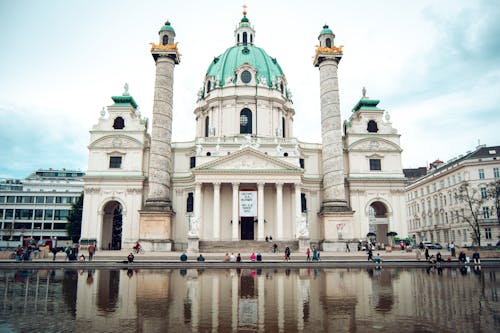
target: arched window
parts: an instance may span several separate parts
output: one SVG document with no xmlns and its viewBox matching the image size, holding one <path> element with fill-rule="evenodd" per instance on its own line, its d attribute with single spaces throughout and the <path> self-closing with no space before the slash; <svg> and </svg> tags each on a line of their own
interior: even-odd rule
<svg viewBox="0 0 500 333">
<path fill-rule="evenodd" d="M 210 79 L 207 83 L 207 93 L 209 93 L 211 89 L 211 83 Z"/>
<path fill-rule="evenodd" d="M 285 117 L 282 117 L 282 135 L 284 139 L 286 137 L 285 130 L 285 125 L 286 125 L 285 121 Z"/>
<path fill-rule="evenodd" d="M 124 119 L 122 117 L 118 117 L 114 119 L 113 128 L 116 129 L 123 129 L 125 126 Z"/>
<path fill-rule="evenodd" d="M 328 38 L 326 40 L 326 47 L 331 48 L 331 40 L 332 39 Z"/>
<path fill-rule="evenodd" d="M 205 119 L 205 137 L 208 137 L 209 135 L 209 119 L 208 115 Z"/>
<path fill-rule="evenodd" d="M 307 212 L 307 206 L 306 195 L 305 193 L 301 193 L 301 212 Z"/>
<path fill-rule="evenodd" d="M 168 35 L 164 35 L 162 40 L 162 44 L 164 45 L 168 44 L 168 39 L 169 41 Z"/>
<path fill-rule="evenodd" d="M 282 82 L 280 82 L 280 90 L 283 95 L 284 92 L 284 86 Z"/>
<path fill-rule="evenodd" d="M 189 192 L 188 195 L 186 203 L 186 212 L 193 212 L 194 210 L 194 199 L 193 192 Z"/>
<path fill-rule="evenodd" d="M 247 45 L 247 32 L 243 32 L 243 45 Z"/>
<path fill-rule="evenodd" d="M 253 44 L 253 36 L 254 35 L 250 34 L 250 43 Z"/>
<path fill-rule="evenodd" d="M 240 115 L 240 134 L 251 134 L 252 132 L 252 113 L 250 109 L 246 108 L 245 108 L 241 110 Z"/>
<path fill-rule="evenodd" d="M 372 120 L 371 120 L 368 122 L 367 131 L 371 133 L 375 133 L 378 132 L 378 127 L 376 121 Z"/>
<path fill-rule="evenodd" d="M 240 41 L 240 34 L 237 34 L 237 43 L 241 42 Z"/>
</svg>

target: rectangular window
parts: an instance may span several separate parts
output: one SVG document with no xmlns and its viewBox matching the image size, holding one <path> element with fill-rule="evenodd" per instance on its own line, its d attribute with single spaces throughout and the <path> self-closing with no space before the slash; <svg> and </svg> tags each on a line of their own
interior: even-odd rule
<svg viewBox="0 0 500 333">
<path fill-rule="evenodd" d="M 43 229 L 46 230 L 51 230 L 52 228 L 52 223 L 44 223 L 43 225 Z"/>
<path fill-rule="evenodd" d="M 492 239 L 491 228 L 485 228 L 485 238 L 489 240 Z"/>
<path fill-rule="evenodd" d="M 193 212 L 194 204 L 193 192 L 189 192 L 188 195 L 186 203 L 186 212 Z"/>
<path fill-rule="evenodd" d="M 7 196 L 7 203 L 15 203 L 15 201 L 16 197 L 14 196 Z"/>
<path fill-rule="evenodd" d="M 500 178 L 500 172 L 498 167 L 494 167 L 496 168 L 493 168 L 494 178 Z M 1 203 L 1 199 L 0 201 Z"/>
<path fill-rule="evenodd" d="M 307 212 L 307 206 L 306 195 L 305 193 L 301 193 L 301 212 Z"/>
<path fill-rule="evenodd" d="M 484 169 L 479 169 L 479 179 L 483 179 L 485 178 Z"/>
<path fill-rule="evenodd" d="M 429 194 L 430 192 L 430 187 L 428 186 L 426 186 L 426 193 Z"/>
<path fill-rule="evenodd" d="M 299 159 L 299 164 L 302 169 L 304 169 L 305 162 L 306 161 L 302 158 Z"/>
<path fill-rule="evenodd" d="M 0 196 L 0 203 L 4 203 L 5 201 L 5 196 Z"/>
<path fill-rule="evenodd" d="M 3 219 L 3 214 L 4 210 L 2 209 L 0 209 L 0 219 Z"/>
<path fill-rule="evenodd" d="M 458 175 L 458 182 L 462 182 L 462 177 L 460 173 Z"/>
<path fill-rule="evenodd" d="M 197 157 L 193 156 L 191 157 L 190 158 L 190 168 L 195 168 L 196 166 L 196 158 Z"/>
<path fill-rule="evenodd" d="M 120 156 L 111 156 L 109 162 L 109 168 L 121 168 L 122 161 L 122 157 Z"/>
<path fill-rule="evenodd" d="M 487 192 L 486 188 L 482 187 L 481 189 L 480 187 L 481 197 L 483 199 L 487 198 Z"/>
<path fill-rule="evenodd" d="M 453 185 L 457 184 L 456 183 L 456 178 L 454 174 L 452 177 Z"/>
<path fill-rule="evenodd" d="M 43 219 L 48 220 L 53 220 L 53 210 L 45 210 L 45 218 Z"/>
<path fill-rule="evenodd" d="M 36 209 L 35 212 L 35 220 L 43 220 L 43 210 L 41 209 Z"/>
<path fill-rule="evenodd" d="M 37 196 L 36 199 L 36 203 L 44 203 L 44 199 L 46 199 L 42 196 Z"/>
<path fill-rule="evenodd" d="M 370 166 L 370 170 L 380 171 L 381 169 L 381 160 L 379 159 L 371 159 L 369 160 Z"/>
<path fill-rule="evenodd" d="M 64 230 L 66 225 L 65 223 L 54 223 L 53 231 L 54 230 Z"/>
<path fill-rule="evenodd" d="M 433 183 L 433 192 L 436 192 L 437 188 L 437 184 L 435 183 Z"/>
<path fill-rule="evenodd" d="M 6 221 L 8 219 L 13 219 L 14 215 L 14 210 L 12 209 L 6 209 L 5 212 L 5 217 Z"/>
<path fill-rule="evenodd" d="M 54 197 L 51 197 L 47 196 L 46 198 L 46 202 L 47 204 L 51 203 L 50 204 L 54 203 Z"/>
<path fill-rule="evenodd" d="M 69 210 L 55 210 L 54 213 L 54 220 L 66 220 L 67 216 L 69 216 Z"/>
<path fill-rule="evenodd" d="M 483 211 L 483 218 L 485 219 L 489 219 L 490 217 L 489 207 L 482 207 Z"/>
</svg>

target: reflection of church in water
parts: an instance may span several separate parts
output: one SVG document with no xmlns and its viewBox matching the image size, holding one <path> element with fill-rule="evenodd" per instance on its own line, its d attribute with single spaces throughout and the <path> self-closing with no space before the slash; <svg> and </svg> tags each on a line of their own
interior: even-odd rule
<svg viewBox="0 0 500 333">
<path fill-rule="evenodd" d="M 151 53 L 156 64 L 154 100 L 150 135 L 147 131 L 148 121 L 140 116 L 137 103 L 126 88 L 122 96 L 112 96 L 114 104 L 103 110 L 97 124 L 90 130 L 89 158 L 84 190 L 85 195 L 81 243 L 96 240 L 99 248 L 123 246 L 130 248 L 138 239 L 148 251 L 193 250 L 231 246 L 240 241 L 262 241 L 269 234 L 273 239 L 304 248 L 311 243 L 320 244 L 324 250 L 345 249 L 345 243 L 365 239 L 369 232 L 376 233 L 378 241 L 387 241 L 386 232 L 393 231 L 403 237 L 407 235 L 404 210 L 404 179 L 401 163 L 400 136 L 392 126 L 389 115 L 377 106 L 379 101 L 366 97 L 366 91 L 354 107 L 348 120 L 341 122 L 337 68 L 343 55 L 343 48 L 334 44 L 335 35 L 326 24 L 320 32 L 312 64 L 319 69 L 321 110 L 295 110 L 288 82 L 277 60 L 256 45 L 255 31 L 245 13 L 234 32 L 234 45 L 210 61 L 194 110 L 196 129 L 194 140 L 189 142 L 172 142 L 173 87 L 174 67 L 181 62 L 173 28 L 168 21 L 159 31 L 159 44 L 152 43 Z M 293 131 L 295 112 L 321 112 L 322 143 L 308 143 L 300 141 Z"/>
</svg>

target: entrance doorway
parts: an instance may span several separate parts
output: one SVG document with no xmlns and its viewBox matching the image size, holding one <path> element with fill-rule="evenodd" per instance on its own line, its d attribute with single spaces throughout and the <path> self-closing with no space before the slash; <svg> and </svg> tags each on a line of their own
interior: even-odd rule
<svg viewBox="0 0 500 333">
<path fill-rule="evenodd" d="M 115 201 L 110 201 L 105 205 L 104 210 L 103 222 L 102 231 L 102 240 L 101 238 L 102 249 L 117 250 L 121 250 L 122 240 L 122 207 L 119 202 Z"/>
<path fill-rule="evenodd" d="M 388 238 L 387 234 L 389 230 L 388 229 L 388 210 L 385 204 L 379 201 L 376 201 L 371 204 L 369 208 L 369 222 L 370 224 L 369 229 L 370 233 L 376 234 L 376 241 L 381 243 L 388 244 Z"/>
<path fill-rule="evenodd" d="M 241 217 L 241 240 L 254 240 L 254 217 Z"/>
</svg>

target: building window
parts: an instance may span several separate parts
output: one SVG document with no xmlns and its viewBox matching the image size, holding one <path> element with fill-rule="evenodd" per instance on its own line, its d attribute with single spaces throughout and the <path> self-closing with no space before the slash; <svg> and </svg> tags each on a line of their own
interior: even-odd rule
<svg viewBox="0 0 500 333">
<path fill-rule="evenodd" d="M 307 206 L 306 195 L 305 193 L 301 193 L 301 212 L 307 212 Z"/>
<path fill-rule="evenodd" d="M 252 132 L 252 112 L 248 108 L 244 108 L 240 113 L 240 134 L 251 134 Z"/>
<path fill-rule="evenodd" d="M 444 189 L 445 185 L 445 181 L 443 180 L 441 180 L 440 183 L 440 189 Z"/>
<path fill-rule="evenodd" d="M 243 32 L 242 36 L 243 38 L 243 45 L 247 45 L 247 32 Z"/>
<path fill-rule="evenodd" d="M 113 128 L 119 130 L 123 129 L 125 127 L 125 123 L 123 118 L 122 117 L 118 117 L 114 119 Z"/>
<path fill-rule="evenodd" d="M 484 169 L 479 169 L 479 179 L 484 179 L 485 177 L 484 173 Z"/>
<path fill-rule="evenodd" d="M 326 47 L 331 48 L 331 39 L 330 38 L 326 38 L 325 43 L 326 43 Z"/>
<path fill-rule="evenodd" d="M 36 203 L 44 203 L 44 201 L 45 197 L 41 196 L 37 196 L 36 199 Z"/>
<path fill-rule="evenodd" d="M 53 210 L 45 210 L 45 218 L 43 219 L 48 220 L 52 220 L 53 218 Z"/>
<path fill-rule="evenodd" d="M 162 44 L 164 45 L 168 44 L 169 39 L 168 35 L 164 35 L 162 39 Z"/>
<path fill-rule="evenodd" d="M 207 85 L 207 92 L 208 94 L 211 90 L 211 82 L 212 81 L 208 80 Z"/>
<path fill-rule="evenodd" d="M 252 79 L 252 75 L 251 74 L 248 70 L 244 70 L 241 74 L 241 81 L 246 84 L 250 83 L 251 79 Z"/>
<path fill-rule="evenodd" d="M 494 178 L 500 178 L 500 172 L 498 167 L 494 168 L 493 167 Z"/>
<path fill-rule="evenodd" d="M 285 138 L 285 126 L 286 124 L 285 119 L 286 118 L 282 117 L 282 137 Z"/>
<path fill-rule="evenodd" d="M 69 210 L 55 210 L 54 213 L 54 220 L 66 220 L 69 215 Z"/>
<path fill-rule="evenodd" d="M 205 119 L 205 137 L 208 137 L 209 135 L 209 119 L 208 115 Z"/>
<path fill-rule="evenodd" d="M 374 120 L 370 120 L 367 125 L 367 131 L 370 133 L 376 133 L 378 132 L 378 128 L 377 124 Z"/>
<path fill-rule="evenodd" d="M 190 168 L 192 168 L 196 167 L 196 158 L 197 157 L 193 156 L 191 157 L 190 158 Z"/>
<path fill-rule="evenodd" d="M 485 219 L 489 219 L 490 217 L 489 207 L 482 207 L 483 211 L 483 218 Z"/>
<path fill-rule="evenodd" d="M 188 195 L 186 203 L 186 212 L 193 212 L 194 205 L 194 201 L 193 192 L 189 192 Z"/>
<path fill-rule="evenodd" d="M 304 169 L 304 164 L 305 166 L 304 162 L 305 163 L 303 158 L 299 158 L 299 164 L 302 169 Z"/>
<path fill-rule="evenodd" d="M 35 212 L 35 220 L 43 220 L 43 210 L 41 209 L 36 209 Z"/>
<path fill-rule="evenodd" d="M 482 187 L 481 189 L 480 187 L 481 197 L 483 199 L 487 198 L 487 192 L 486 188 Z"/>
<path fill-rule="evenodd" d="M 122 157 L 120 156 L 111 156 L 110 159 L 109 164 L 109 168 L 121 168 L 122 161 Z"/>
<path fill-rule="evenodd" d="M 488 240 L 492 239 L 492 237 L 491 228 L 485 228 L 485 239 L 489 239 Z"/>
<path fill-rule="evenodd" d="M 50 203 L 50 204 L 54 203 L 54 197 L 51 197 L 47 196 L 45 200 L 46 200 L 46 203 Z"/>
<path fill-rule="evenodd" d="M 379 159 L 371 159 L 369 160 L 370 166 L 370 170 L 380 171 L 381 169 L 381 160 Z"/>
</svg>

